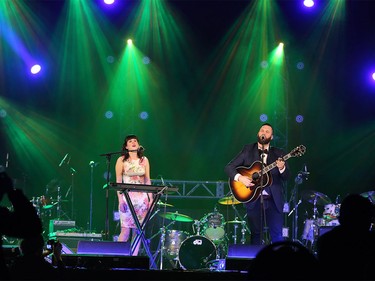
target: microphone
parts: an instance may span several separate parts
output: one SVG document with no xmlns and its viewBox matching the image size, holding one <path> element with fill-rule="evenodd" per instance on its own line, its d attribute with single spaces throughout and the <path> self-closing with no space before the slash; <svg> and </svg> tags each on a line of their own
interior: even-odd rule
<svg viewBox="0 0 375 281">
<path fill-rule="evenodd" d="M 61 161 L 59 165 L 60 168 L 62 165 L 63 165 L 67 158 L 69 154 L 67 153 Z"/>
</svg>

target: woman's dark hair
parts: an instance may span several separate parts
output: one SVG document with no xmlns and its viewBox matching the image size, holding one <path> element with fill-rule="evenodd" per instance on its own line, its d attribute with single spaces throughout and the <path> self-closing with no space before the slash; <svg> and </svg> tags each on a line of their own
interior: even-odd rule
<svg viewBox="0 0 375 281">
<path fill-rule="evenodd" d="M 139 140 L 137 136 L 133 134 L 132 134 L 125 136 L 124 142 L 122 148 L 123 153 L 124 157 L 124 161 L 128 159 L 130 157 L 129 152 L 126 148 L 127 142 L 132 139 L 136 139 L 138 142 L 139 144 Z M 144 151 L 143 147 L 140 146 L 138 150 L 137 151 L 137 155 L 141 160 L 143 156 L 143 151 Z"/>
</svg>

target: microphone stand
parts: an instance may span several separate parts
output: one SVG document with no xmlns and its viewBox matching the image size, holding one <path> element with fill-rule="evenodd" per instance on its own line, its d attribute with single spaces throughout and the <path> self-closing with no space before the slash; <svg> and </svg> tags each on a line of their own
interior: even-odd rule
<svg viewBox="0 0 375 281">
<path fill-rule="evenodd" d="M 264 169 L 265 165 L 264 160 L 265 155 L 264 152 L 264 144 L 262 143 L 261 163 L 260 180 L 260 186 L 261 194 L 260 192 L 261 215 L 260 220 L 261 218 L 261 235 L 260 233 L 261 244 L 266 245 L 268 245 L 270 242 L 268 234 L 268 229 L 265 211 L 264 204 L 264 199 L 263 195 L 264 185 L 263 187 L 264 179 Z"/>
<path fill-rule="evenodd" d="M 300 173 L 296 176 L 295 181 L 295 185 L 294 185 L 290 201 L 293 201 L 293 205 L 294 207 L 288 215 L 288 216 L 294 212 L 292 223 L 292 230 L 293 228 L 292 236 L 292 240 L 295 241 L 300 242 L 297 237 L 298 237 L 298 207 L 300 203 L 301 202 L 297 202 L 298 195 L 298 188 L 297 190 L 298 185 L 302 184 L 303 180 L 302 174 Z"/>
<path fill-rule="evenodd" d="M 105 199 L 106 197 L 106 209 L 105 228 L 105 239 L 108 240 L 109 240 L 109 196 L 110 176 L 110 166 L 111 156 L 115 154 L 120 154 L 125 153 L 122 151 L 118 151 L 120 152 L 113 152 L 102 154 L 99 156 L 104 156 L 106 157 L 107 169 L 106 186 L 105 184 L 104 186 L 106 190 Z"/>
<path fill-rule="evenodd" d="M 93 198 L 93 175 L 95 163 L 96 162 L 92 161 L 89 163 L 91 168 L 90 183 L 90 206 L 89 223 L 89 231 L 91 234 L 92 230 L 92 216 Z"/>
</svg>

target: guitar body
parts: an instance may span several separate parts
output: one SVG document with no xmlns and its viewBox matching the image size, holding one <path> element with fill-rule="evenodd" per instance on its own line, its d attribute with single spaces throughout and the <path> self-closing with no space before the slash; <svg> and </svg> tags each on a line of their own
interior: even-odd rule
<svg viewBox="0 0 375 281">
<path fill-rule="evenodd" d="M 250 187 L 245 186 L 244 184 L 238 181 L 231 180 L 229 183 L 233 195 L 239 202 L 246 203 L 251 201 L 255 201 L 260 195 L 262 189 L 260 173 L 261 172 L 262 164 L 260 161 L 255 161 L 250 167 L 246 167 L 242 166 L 236 168 L 237 172 L 243 176 L 250 178 L 255 185 Z M 272 177 L 270 173 L 263 173 L 263 188 L 268 186 L 272 184 Z"/>
</svg>

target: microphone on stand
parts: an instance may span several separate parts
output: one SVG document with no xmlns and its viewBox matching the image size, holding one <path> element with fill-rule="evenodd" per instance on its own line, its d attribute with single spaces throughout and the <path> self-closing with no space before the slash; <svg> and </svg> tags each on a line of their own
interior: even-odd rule
<svg viewBox="0 0 375 281">
<path fill-rule="evenodd" d="M 65 162 L 69 154 L 68 152 L 61 161 L 59 165 L 60 168 Z"/>
</svg>

